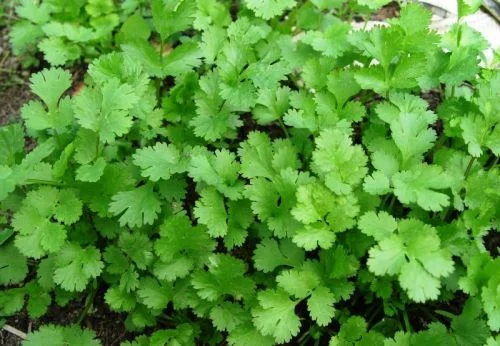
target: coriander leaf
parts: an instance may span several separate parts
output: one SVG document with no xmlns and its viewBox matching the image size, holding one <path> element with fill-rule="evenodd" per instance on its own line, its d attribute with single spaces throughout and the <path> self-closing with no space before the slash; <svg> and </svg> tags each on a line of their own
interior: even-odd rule
<svg viewBox="0 0 500 346">
<path fill-rule="evenodd" d="M 310 295 L 315 288 L 320 284 L 320 279 L 316 272 L 302 268 L 300 269 L 296 269 L 284 270 L 279 273 L 276 277 L 276 281 L 278 286 L 294 297 L 301 299 L 306 297 Z"/>
<path fill-rule="evenodd" d="M 200 194 L 200 198 L 196 203 L 194 210 L 194 214 L 197 218 L 199 223 L 206 225 L 208 229 L 208 233 L 213 237 L 222 237 L 226 235 L 228 231 L 227 218 L 227 214 L 223 196 L 218 191 L 213 188 L 205 188 Z"/>
<path fill-rule="evenodd" d="M 297 156 L 297 151 L 289 140 L 276 140 L 272 142 L 267 134 L 260 132 L 250 132 L 248 139 L 241 144 L 238 152 L 241 162 L 241 174 L 247 178 L 263 177 L 272 179 L 283 170 L 288 168 L 297 169 L 301 166 Z"/>
<path fill-rule="evenodd" d="M 13 124 L 9 125 L 0 127 L 0 162 L 2 162 L 2 165 L 11 166 L 16 163 L 19 158 L 19 156 L 24 150 L 24 132 L 20 124 Z"/>
<path fill-rule="evenodd" d="M 106 292 L 104 297 L 105 301 L 110 307 L 112 310 L 120 312 L 124 311 L 127 312 L 133 310 L 136 305 L 136 298 L 128 292 L 122 290 L 118 287 L 114 286 L 109 288 Z"/>
<path fill-rule="evenodd" d="M 247 7 L 254 11 L 256 15 L 263 18 L 267 20 L 282 14 L 285 10 L 290 9 L 296 6 L 296 0 L 274 0 L 276 1 L 268 0 L 244 0 Z"/>
<path fill-rule="evenodd" d="M 33 92 L 42 99 L 49 109 L 50 110 L 55 110 L 60 99 L 63 94 L 71 85 L 71 76 L 69 72 L 59 68 L 52 68 L 50 69 L 46 69 L 31 76 L 30 80 L 31 84 L 30 86 Z"/>
<path fill-rule="evenodd" d="M 251 209 L 250 202 L 246 198 L 241 200 L 233 201 L 228 201 L 228 213 L 229 217 L 228 222 L 228 231 L 224 239 L 224 244 L 229 251 L 236 246 L 241 246 L 245 241 L 248 234 L 247 230 L 252 224 L 254 220 L 254 216 Z"/>
<path fill-rule="evenodd" d="M 188 1 L 162 0 L 153 0 L 151 6 L 151 11 L 153 19 L 153 24 L 155 28 L 160 35 L 162 40 L 166 40 L 168 37 L 176 32 L 186 30 L 191 26 L 193 19 L 193 15 L 195 11 L 196 7 L 194 2 Z"/>
<path fill-rule="evenodd" d="M 226 137 L 233 137 L 237 128 L 243 125 L 243 123 L 236 114 L 232 113 L 232 110 L 220 95 L 219 89 L 220 81 L 218 73 L 215 71 L 208 73 L 200 79 L 200 89 L 195 95 L 196 111 L 197 115 L 190 121 L 190 125 L 194 127 L 194 131 L 196 135 L 210 141 L 214 141 Z"/>
<path fill-rule="evenodd" d="M 361 5 L 369 7 L 372 10 L 376 10 L 384 6 L 390 2 L 390 0 L 357 0 L 357 3 Z"/>
<path fill-rule="evenodd" d="M 411 203 L 416 203 L 425 210 L 438 211 L 449 205 L 449 196 L 443 193 L 434 191 L 438 190 L 450 188 L 450 180 L 448 175 L 444 172 L 440 166 L 434 165 L 421 164 L 413 167 L 411 171 L 404 171 L 396 173 L 393 177 L 394 193 L 401 202 L 406 204 Z"/>
<path fill-rule="evenodd" d="M 298 247 L 288 239 L 284 239 L 279 241 L 271 238 L 266 238 L 258 245 L 254 252 L 253 260 L 256 268 L 266 273 L 271 272 L 276 268 L 283 265 L 294 267 L 300 266 L 304 260 L 305 252 Z"/>
<path fill-rule="evenodd" d="M 252 279 L 245 275 L 246 269 L 246 263 L 227 254 L 214 254 L 209 257 L 209 261 L 207 265 L 209 271 L 200 270 L 193 273 L 191 282 L 200 297 L 208 301 L 214 301 L 226 295 L 232 296 L 237 300 L 245 299 L 254 293 L 255 288 L 255 284 Z"/>
<path fill-rule="evenodd" d="M 149 264 L 153 261 L 154 257 L 152 251 L 152 243 L 148 237 L 148 236 L 139 232 L 130 233 L 125 231 L 120 234 L 119 238 L 118 243 L 119 248 L 134 262 L 138 269 L 142 269 L 143 270 L 147 268 Z"/>
<path fill-rule="evenodd" d="M 378 215 L 374 212 L 371 211 L 366 213 L 359 219 L 358 224 L 359 229 L 365 234 L 374 237 L 376 241 L 380 241 L 386 238 L 392 234 L 397 228 L 397 222 L 391 215 L 384 211 L 379 212 Z"/>
<path fill-rule="evenodd" d="M 240 165 L 236 159 L 236 155 L 226 149 L 218 150 L 213 153 L 202 147 L 195 147 L 191 154 L 191 161 L 188 170 L 188 174 L 197 182 L 203 182 L 214 187 L 225 196 L 233 200 L 239 199 L 241 195 L 243 187 L 242 182 L 238 180 Z"/>
<path fill-rule="evenodd" d="M 65 327 L 48 324 L 40 327 L 37 331 L 29 333 L 25 342 L 23 342 L 23 346 L 36 346 L 48 344 L 55 346 L 73 345 L 92 346 L 100 346 L 101 342 L 96 339 L 95 332 L 90 330 L 82 329 L 78 326 L 73 326 Z"/>
<path fill-rule="evenodd" d="M 40 51 L 44 53 L 44 58 L 50 65 L 55 66 L 60 66 L 65 64 L 69 61 L 73 61 L 77 59 L 81 56 L 81 51 L 80 47 L 76 44 L 63 39 L 64 38 L 52 36 L 54 37 L 43 38 L 38 44 Z"/>
<path fill-rule="evenodd" d="M 6 244 L 3 244 L 0 248 L 0 285 L 6 285 L 15 284 L 21 282 L 26 276 L 28 272 L 27 258 L 20 253 L 18 249 L 14 245 L 14 243 L 10 242 Z"/>
<path fill-rule="evenodd" d="M 100 275 L 104 266 L 103 262 L 101 260 L 101 254 L 95 247 L 91 246 L 84 248 L 72 243 L 69 243 L 56 254 L 54 278 L 55 283 L 59 284 L 64 289 L 68 291 L 83 291 L 91 279 L 96 278 Z"/>
<path fill-rule="evenodd" d="M 161 310 L 165 307 L 171 298 L 170 287 L 162 285 L 155 279 L 151 277 L 144 277 L 140 282 L 137 294 L 141 302 L 149 308 L 152 309 L 157 309 Z"/>
<path fill-rule="evenodd" d="M 312 170 L 323 178 L 327 187 L 337 194 L 345 194 L 350 193 L 355 186 L 361 182 L 367 172 L 366 166 L 367 158 L 361 146 L 353 145 L 349 135 L 338 130 L 332 129 L 328 129 L 320 132 L 319 136 L 315 139 L 316 147 L 313 153 L 311 166 Z"/>
<path fill-rule="evenodd" d="M 76 171 L 76 179 L 80 181 L 87 182 L 95 182 L 99 180 L 103 174 L 106 166 L 106 161 L 103 157 L 99 157 L 94 163 L 89 163 L 81 165 Z"/>
<path fill-rule="evenodd" d="M 251 346 L 255 345 L 266 346 L 271 346 L 275 344 L 273 336 L 265 336 L 260 333 L 253 324 L 249 323 L 245 323 L 237 326 L 234 330 L 229 333 L 227 340 L 230 346 Z"/>
<path fill-rule="evenodd" d="M 324 186 L 318 183 L 314 183 L 306 185 L 299 186 L 297 190 L 297 204 L 291 211 L 292 215 L 305 226 L 297 231 L 293 239 L 298 244 L 308 250 L 312 250 L 318 246 L 325 248 L 331 247 L 336 237 L 335 232 L 342 232 L 355 225 L 354 217 L 359 213 L 359 207 L 355 196 L 351 194 L 341 196 L 337 196 Z"/>
<path fill-rule="evenodd" d="M 332 307 L 336 300 L 334 295 L 329 291 L 329 289 L 323 286 L 319 286 L 312 293 L 307 302 L 308 309 L 312 318 L 316 321 L 319 326 L 324 326 L 328 325 L 331 321 L 335 314 L 335 309 Z"/>
<path fill-rule="evenodd" d="M 153 190 L 153 184 L 147 184 L 129 191 L 123 191 L 114 195 L 109 205 L 109 210 L 114 216 L 121 215 L 119 219 L 121 225 L 127 225 L 131 227 L 139 226 L 139 227 L 145 224 L 153 224 L 157 217 L 161 209 L 161 204 L 156 194 Z"/>
<path fill-rule="evenodd" d="M 164 224 L 160 227 L 160 238 L 156 240 L 154 246 L 156 255 L 161 259 L 156 262 L 153 272 L 161 280 L 173 281 L 179 278 L 184 278 L 194 269 L 207 263 L 209 256 L 215 247 L 215 242 L 210 238 L 205 230 L 201 226 L 193 227 L 188 218 L 184 215 L 177 215 L 166 220 Z"/>
<path fill-rule="evenodd" d="M 272 335 L 277 343 L 289 342 L 292 338 L 298 334 L 300 327 L 300 319 L 295 315 L 295 311 L 296 302 L 290 299 L 288 293 L 280 289 L 275 290 L 270 289 L 259 292 L 257 297 L 260 304 L 252 311 L 254 324 L 263 335 Z"/>
<path fill-rule="evenodd" d="M 67 237 L 67 230 L 65 225 L 70 225 L 76 222 L 80 217 L 82 213 L 82 202 L 77 198 L 72 190 L 59 190 L 53 187 L 42 187 L 37 190 L 32 191 L 28 193 L 20 209 L 14 216 L 12 223 L 13 229 L 19 232 L 15 241 L 19 250 L 26 256 L 39 258 L 47 254 L 59 251 L 63 246 Z"/>
<path fill-rule="evenodd" d="M 109 210 L 109 204 L 111 201 L 113 196 L 120 192 L 132 189 L 136 183 L 131 169 L 131 165 L 120 163 L 112 163 L 106 165 L 102 176 L 96 183 L 82 183 L 80 190 L 82 198 L 89 206 L 90 210 L 91 210 L 101 217 L 107 217 L 113 215 Z"/>
<path fill-rule="evenodd" d="M 350 46 L 348 39 L 348 34 L 350 29 L 350 25 L 342 22 L 340 20 L 335 22 L 327 28 L 326 28 L 324 32 L 316 31 L 307 31 L 303 37 L 302 35 L 301 41 L 312 46 L 317 51 L 321 52 L 324 56 L 336 58 L 342 55 Z"/>
<path fill-rule="evenodd" d="M 368 268 L 377 275 L 387 274 L 392 275 L 399 274 L 398 279 L 402 288 L 406 291 L 411 299 L 417 302 L 421 302 L 438 297 L 441 283 L 439 278 L 448 276 L 453 270 L 453 261 L 449 252 L 445 249 L 440 249 L 440 241 L 436 229 L 414 219 L 409 219 L 398 222 L 398 232 L 387 236 L 369 251 Z"/>
<path fill-rule="evenodd" d="M 80 93 L 74 100 L 74 104 L 75 116 L 82 127 L 98 133 L 102 142 L 107 143 L 113 142 L 116 138 L 128 133 L 132 124 L 132 118 L 130 112 L 139 100 L 138 96 L 132 87 L 127 84 L 122 84 L 116 79 L 111 79 L 101 86 L 92 88 L 86 87 Z"/>
<path fill-rule="evenodd" d="M 330 248 L 336 240 L 336 235 L 327 226 L 319 224 L 314 224 L 310 225 L 306 225 L 302 228 L 298 229 L 293 237 L 293 242 L 307 251 L 315 250 L 318 246 L 321 248 L 326 249 Z"/>
<path fill-rule="evenodd" d="M 259 89 L 257 100 L 257 104 L 253 110 L 253 115 L 258 123 L 262 125 L 265 125 L 280 119 L 285 113 L 289 106 L 289 97 L 290 89 L 286 87 L 278 87 L 280 88 L 266 89 Z"/>
<path fill-rule="evenodd" d="M 174 173 L 181 173 L 185 171 L 186 166 L 180 152 L 174 144 L 156 143 L 155 146 L 138 149 L 133 156 L 133 162 L 142 169 L 142 175 L 148 178 L 152 181 L 157 181 L 160 179 L 168 180 Z"/>
<path fill-rule="evenodd" d="M 251 179 L 251 184 L 246 186 L 245 195 L 252 202 L 251 206 L 252 210 L 258 217 L 262 221 L 267 222 L 269 229 L 273 231 L 277 237 L 283 238 L 288 235 L 292 235 L 300 225 L 292 216 L 289 211 L 294 207 L 296 200 L 295 195 L 296 187 L 311 182 L 312 178 L 308 174 L 300 173 L 289 168 L 281 171 L 282 172 L 271 180 L 263 178 L 255 178 Z"/>
<path fill-rule="evenodd" d="M 245 312 L 239 304 L 225 301 L 213 308 L 210 312 L 210 317 L 215 327 L 220 331 L 226 331 L 230 332 L 236 328 L 239 325 L 245 322 Z"/>
</svg>

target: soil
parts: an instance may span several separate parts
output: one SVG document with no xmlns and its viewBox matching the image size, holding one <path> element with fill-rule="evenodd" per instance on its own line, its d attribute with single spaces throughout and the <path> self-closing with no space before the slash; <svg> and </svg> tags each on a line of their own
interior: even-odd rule
<svg viewBox="0 0 500 346">
<path fill-rule="evenodd" d="M 0 126 L 9 123 L 18 121 L 22 105 L 33 98 L 29 88 L 29 76 L 38 69 L 24 69 L 19 61 L 10 50 L 8 39 L 8 20 L 5 26 L 0 27 Z M 126 331 L 125 324 L 126 315 L 110 311 L 104 300 L 105 288 L 101 288 L 97 294 L 92 308 L 82 323 L 82 327 L 93 329 L 104 346 L 115 346 L 126 340 L 133 340 L 134 334 Z M 69 325 L 77 322 L 84 307 L 85 296 L 83 295 L 63 308 L 53 304 L 46 315 L 39 319 L 30 319 L 25 310 L 14 316 L 7 319 L 7 324 L 25 333 L 35 330 L 45 324 L 52 324 Z M 242 131 L 248 132 L 256 129 L 265 131 L 275 138 L 279 138 L 285 135 L 279 126 L 265 128 L 254 123 L 247 117 L 243 116 L 245 124 Z M 373 15 L 371 19 L 381 21 L 399 16 L 400 10 L 398 2 L 392 2 Z M 493 256 L 498 256 L 498 250 L 500 246 L 500 234 L 493 230 L 484 237 L 485 245 Z M 0 346 L 20 346 L 22 341 L 19 337 L 0 329 Z M 76 94 L 81 86 L 86 67 L 81 65 L 71 69 L 74 79 L 74 86 L 70 93 Z M 415 305 L 416 313 L 411 316 L 412 324 L 420 329 L 425 328 L 428 322 L 418 310 L 421 306 Z M 441 308 L 451 310 L 455 313 L 459 313 L 463 304 L 465 297 L 459 296 Z M 440 96 L 438 92 L 430 92 L 420 95 L 429 102 L 429 109 L 434 110 L 439 102 Z M 234 256 L 247 260 L 251 257 L 252 247 L 256 244 L 252 244 L 250 247 L 240 248 L 232 252 Z M 299 315 L 305 314 L 306 308 L 303 303 L 297 307 Z M 193 189 L 186 200 L 191 201 L 196 199 L 196 193 Z M 367 307 L 360 299 L 359 304 L 360 311 L 366 311 Z M 326 339 L 321 341 L 321 345 L 327 343 Z M 338 326 L 333 326 L 334 331 L 338 331 Z M 245 137 L 247 133 L 239 133 Z"/>
<path fill-rule="evenodd" d="M 387 19 L 398 17 L 400 16 L 400 8 L 399 4 L 395 1 L 392 2 L 383 7 L 378 11 L 371 17 L 371 20 L 376 21 L 383 21 Z"/>
<path fill-rule="evenodd" d="M 14 122 L 18 119 L 22 105 L 32 98 L 29 88 L 29 80 L 30 71 L 26 70 L 22 70 L 21 64 L 17 58 L 12 53 L 10 49 L 8 35 L 8 26 L 0 27 L 0 125 L 3 125 Z"/>
<path fill-rule="evenodd" d="M 80 326 L 93 330 L 98 338 L 104 346 L 117 346 L 124 341 L 133 339 L 134 335 L 126 330 L 124 323 L 127 315 L 112 312 L 104 301 L 104 297 L 105 289 L 100 289 L 97 294 L 93 306 Z M 66 307 L 60 307 L 54 304 L 49 308 L 48 313 L 39 319 L 30 319 L 25 310 L 14 316 L 7 319 L 7 324 L 25 333 L 36 330 L 42 325 L 50 324 L 63 325 L 71 325 L 77 322 L 84 307 L 85 295 L 80 298 L 71 302 Z M 5 346 L 21 346 L 22 339 L 4 330 L 0 330 L 0 345 Z"/>
<path fill-rule="evenodd" d="M 499 256 L 500 248 L 500 232 L 495 229 L 491 229 L 483 238 L 484 244 L 491 256 L 495 258 Z"/>
</svg>

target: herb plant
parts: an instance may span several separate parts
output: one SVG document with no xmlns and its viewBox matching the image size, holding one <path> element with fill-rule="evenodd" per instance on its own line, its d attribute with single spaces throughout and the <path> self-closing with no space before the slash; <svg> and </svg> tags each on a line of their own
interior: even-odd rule
<svg viewBox="0 0 500 346">
<path fill-rule="evenodd" d="M 353 30 L 348 20 L 357 10 L 367 14 L 388 1 L 345 1 L 245 0 L 236 8 L 228 1 L 205 0 L 189 1 L 158 0 L 145 5 L 152 18 L 134 14 L 123 21 L 119 48 L 92 61 L 82 89 L 73 93 L 71 73 L 53 66 L 31 76 L 31 89 L 37 98 L 22 107 L 23 123 L 0 127 L 0 198 L 4 229 L 0 234 L 0 315 L 10 316 L 25 308 L 33 319 L 44 315 L 51 304 L 65 305 L 86 294 L 85 315 L 99 289 L 112 310 L 126 314 L 126 327 L 139 335 L 147 326 L 151 332 L 123 345 L 272 345 L 276 344 L 383 345 L 497 345 L 500 326 L 500 260 L 484 246 L 483 237 L 497 232 L 500 200 L 499 156 L 500 152 L 500 73 L 481 60 L 487 44 L 480 34 L 460 21 L 442 36 L 429 30 L 431 12 L 418 4 L 402 6 L 400 17 L 369 30 Z M 47 1 L 37 5 L 25 0 L 18 28 L 55 25 L 48 12 L 63 16 L 86 14 L 98 23 L 119 23 L 118 15 L 96 0 L 63 15 L 55 10 L 59 1 Z M 48 325 L 29 335 L 26 345 L 69 343 L 76 337 L 82 345 L 98 345 L 91 331 Z M 41 46 L 64 42 L 65 47 L 85 47 L 65 36 L 42 39 Z M 469 2 L 461 1 L 463 16 L 475 10 Z M 26 135 L 37 141 L 34 149 L 25 151 Z M 51 61 L 56 65 L 72 60 L 80 53 Z M 432 107 L 425 98 L 432 93 L 439 101 Z M 125 1 L 123 7 L 141 2 Z M 459 309 L 448 308 L 459 301 Z"/>
</svg>

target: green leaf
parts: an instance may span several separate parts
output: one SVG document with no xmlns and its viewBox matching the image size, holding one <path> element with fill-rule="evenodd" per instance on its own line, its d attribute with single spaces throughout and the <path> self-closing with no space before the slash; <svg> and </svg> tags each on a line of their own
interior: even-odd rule
<svg viewBox="0 0 500 346">
<path fill-rule="evenodd" d="M 26 340 L 23 342 L 23 346 L 36 346 L 48 344 L 56 346 L 72 345 L 93 346 L 100 346 L 101 342 L 96 339 L 95 332 L 88 330 L 82 329 L 78 326 L 65 327 L 48 324 L 40 327 L 37 331 L 29 333 Z"/>
<path fill-rule="evenodd" d="M 279 0 L 275 1 L 267 0 L 244 0 L 247 7 L 254 11 L 256 15 L 266 20 L 282 14 L 285 10 L 293 8 L 296 4 L 296 0 Z"/>
<path fill-rule="evenodd" d="M 12 166 L 18 160 L 19 156 L 24 150 L 24 132 L 22 128 L 19 124 L 13 124 L 1 127 L 0 128 L 0 162 L 2 162 L 2 165 Z"/>
<path fill-rule="evenodd" d="M 49 37 L 44 39 L 38 43 L 38 47 L 44 54 L 44 58 L 50 65 L 55 66 L 60 66 L 66 64 L 67 62 L 77 60 L 81 55 L 81 50 L 79 46 L 71 42 L 66 41 L 59 37 Z"/>
<path fill-rule="evenodd" d="M 70 73 L 60 68 L 52 68 L 50 69 L 46 69 L 31 76 L 30 80 L 31 84 L 30 86 L 33 92 L 42 99 L 49 109 L 52 110 L 56 108 L 60 98 L 67 89 L 71 86 L 72 82 Z"/>
<path fill-rule="evenodd" d="M 161 310 L 165 307 L 170 299 L 170 293 L 168 287 L 161 285 L 158 281 L 150 277 L 146 277 L 141 280 L 137 293 L 142 303 L 148 307 L 148 308 Z"/>
<path fill-rule="evenodd" d="M 54 281 L 64 289 L 70 291 L 83 291 L 91 279 L 97 278 L 101 273 L 104 266 L 103 262 L 101 260 L 101 254 L 95 247 L 91 246 L 83 248 L 75 244 L 70 243 L 61 249 L 56 256 L 54 277 Z"/>
<path fill-rule="evenodd" d="M 153 18 L 153 24 L 158 33 L 160 34 L 163 40 L 165 40 L 171 35 L 178 31 L 183 31 L 191 26 L 193 19 L 193 15 L 196 8 L 194 2 L 190 1 L 166 0 L 153 0 L 152 3 L 151 10 Z"/>
<path fill-rule="evenodd" d="M 42 187 L 37 190 L 32 191 L 28 194 L 19 210 L 14 216 L 12 223 L 14 230 L 18 232 L 15 242 L 19 250 L 25 255 L 30 257 L 39 258 L 46 254 L 59 251 L 63 246 L 67 237 L 67 231 L 65 225 L 70 225 L 78 221 L 82 213 L 82 203 L 76 196 L 73 190 L 59 190 L 53 187 Z"/>
<path fill-rule="evenodd" d="M 74 100 L 74 104 L 75 116 L 82 127 L 93 131 L 99 134 L 100 140 L 105 143 L 113 142 L 116 138 L 128 133 L 132 124 L 132 120 L 130 112 L 139 100 L 135 90 L 129 84 L 122 84 L 116 79 L 111 79 L 101 86 L 96 88 L 85 87 Z"/>
<path fill-rule="evenodd" d="M 195 95 L 196 111 L 197 115 L 190 121 L 190 125 L 194 128 L 194 132 L 198 137 L 202 137 L 208 141 L 214 141 L 221 138 L 234 136 L 235 130 L 244 124 L 237 115 L 233 113 L 231 109 L 221 96 L 219 91 L 220 81 L 218 73 L 214 71 L 208 73 L 199 80 L 200 89 Z"/>
<path fill-rule="evenodd" d="M 366 165 L 367 159 L 361 146 L 353 145 L 349 135 L 338 130 L 329 129 L 321 131 L 315 142 L 317 147 L 313 153 L 311 166 L 312 170 L 323 178 L 327 187 L 337 194 L 346 194 L 351 192 L 353 188 L 359 184 L 367 173 Z"/>
<path fill-rule="evenodd" d="M 157 181 L 161 179 L 167 180 L 174 174 L 183 172 L 187 169 L 186 160 L 182 159 L 182 155 L 175 145 L 163 143 L 157 143 L 152 147 L 148 147 L 137 150 L 133 156 L 134 164 L 138 166 L 142 169 L 142 175 L 148 178 L 152 181 Z"/>
<path fill-rule="evenodd" d="M 188 174 L 197 182 L 203 182 L 216 188 L 222 194 L 230 199 L 235 200 L 240 198 L 243 187 L 242 182 L 238 180 L 240 165 L 236 159 L 236 155 L 226 149 L 218 150 L 212 153 L 203 147 L 195 147 L 191 154 L 191 161 L 188 170 Z"/>
<path fill-rule="evenodd" d="M 305 269 L 293 269 L 281 271 L 279 275 L 276 276 L 276 281 L 279 287 L 281 288 L 291 295 L 297 298 L 302 299 L 310 295 L 315 288 L 320 284 L 320 279 L 317 274 L 313 271 Z"/>
<path fill-rule="evenodd" d="M 227 214 L 223 196 L 213 188 L 205 188 L 200 194 L 200 198 L 196 203 L 194 210 L 194 213 L 198 220 L 198 222 L 207 226 L 210 236 L 215 237 L 222 237 L 226 235 L 228 231 L 227 218 Z"/>
<path fill-rule="evenodd" d="M 6 285 L 15 284 L 20 282 L 27 276 L 28 270 L 27 259 L 19 251 L 12 242 L 5 244 L 0 246 L 0 285 Z"/>
<path fill-rule="evenodd" d="M 245 321 L 244 317 L 245 313 L 241 306 L 236 303 L 226 302 L 226 301 L 213 308 L 210 312 L 210 317 L 215 327 L 220 331 L 226 331 L 230 332 Z"/>
<path fill-rule="evenodd" d="M 440 278 L 450 275 L 453 270 L 453 261 L 449 252 L 440 248 L 440 240 L 434 228 L 414 219 L 399 221 L 397 234 L 391 234 L 382 239 L 376 246 L 369 250 L 368 268 L 377 275 L 392 275 L 399 274 L 398 278 L 401 286 L 408 294 L 411 299 L 417 302 L 421 302 L 438 297 L 441 283 Z M 378 225 L 376 233 L 380 227 L 385 228 L 385 225 Z"/>
<path fill-rule="evenodd" d="M 296 302 L 291 300 L 286 292 L 280 289 L 276 290 L 269 289 L 261 292 L 258 295 L 259 304 L 252 312 L 254 324 L 263 335 L 272 335 L 277 343 L 289 342 L 292 338 L 298 334 L 301 324 L 299 318 L 295 315 L 295 311 Z"/>
<path fill-rule="evenodd" d="M 348 39 L 348 34 L 351 26 L 338 20 L 322 32 L 318 31 L 307 31 L 303 37 L 302 35 L 301 41 L 312 46 L 314 50 L 321 52 L 324 56 L 336 58 L 342 55 L 350 46 Z"/>
<path fill-rule="evenodd" d="M 95 182 L 99 180 L 103 174 L 106 166 L 106 161 L 103 157 L 99 157 L 94 163 L 85 164 L 79 167 L 76 171 L 76 179 L 80 181 L 89 182 Z"/>
<path fill-rule="evenodd" d="M 254 252 L 253 258 L 256 268 L 266 273 L 271 272 L 276 268 L 282 265 L 286 265 L 294 267 L 300 266 L 304 260 L 304 251 L 290 241 L 286 239 L 278 242 L 278 241 L 271 238 L 266 238 L 259 244 Z"/>
<path fill-rule="evenodd" d="M 126 225 L 132 227 L 141 226 L 147 224 L 152 224 L 156 220 L 161 209 L 161 204 L 156 194 L 153 190 L 153 185 L 147 184 L 132 190 L 120 192 L 113 196 L 110 204 L 109 205 L 109 211 L 116 216 L 121 215 L 119 219 L 121 226 Z"/>
<path fill-rule="evenodd" d="M 246 264 L 241 260 L 233 257 L 227 254 L 214 254 L 209 257 L 208 271 L 201 270 L 193 273 L 191 282 L 200 297 L 208 301 L 215 301 L 219 298 L 228 295 L 232 296 L 237 300 L 247 298 L 254 293 L 255 287 L 254 281 L 245 275 L 246 269 Z"/>
<path fill-rule="evenodd" d="M 367 212 L 359 219 L 358 224 L 359 229 L 365 234 L 374 237 L 376 241 L 380 241 L 390 236 L 397 228 L 397 222 L 391 215 L 384 211 L 382 211 L 378 213 L 378 215 L 374 212 Z"/>
<path fill-rule="evenodd" d="M 333 304 L 336 300 L 334 295 L 326 287 L 320 286 L 313 291 L 310 297 L 307 302 L 308 309 L 312 318 L 316 321 L 319 326 L 324 326 L 328 325 L 331 321 L 335 314 L 335 309 L 333 308 Z"/>
<path fill-rule="evenodd" d="M 443 193 L 434 191 L 445 189 L 450 187 L 450 180 L 448 175 L 442 170 L 440 166 L 434 165 L 421 164 L 408 171 L 397 172 L 393 177 L 394 193 L 401 202 L 406 204 L 411 203 L 416 203 L 425 210 L 438 211 L 449 205 L 449 196 Z"/>
<path fill-rule="evenodd" d="M 458 0 L 458 11 L 459 17 L 462 17 L 470 15 L 474 13 L 478 10 L 482 3 L 482 1 L 480 0 Z"/>
</svg>

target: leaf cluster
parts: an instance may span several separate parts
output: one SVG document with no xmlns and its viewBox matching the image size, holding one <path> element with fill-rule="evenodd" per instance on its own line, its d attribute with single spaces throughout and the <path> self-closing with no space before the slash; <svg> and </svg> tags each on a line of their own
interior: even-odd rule
<svg viewBox="0 0 500 346">
<path fill-rule="evenodd" d="M 13 39 L 25 29 L 39 32 L 36 40 L 52 66 L 32 75 L 30 82 L 35 99 L 22 107 L 23 123 L 0 127 L 0 210 L 2 214 L 0 246 L 0 316 L 10 316 L 25 308 L 33 319 L 44 315 L 51 304 L 65 305 L 86 295 L 90 301 L 99 287 L 109 308 L 126 316 L 126 327 L 139 335 L 144 329 L 155 330 L 123 345 L 258 345 L 324 343 L 339 345 L 496 345 L 500 328 L 500 260 L 484 245 L 483 236 L 497 235 L 500 198 L 500 94 L 500 73 L 493 67 L 481 63 L 486 44 L 481 35 L 460 21 L 442 36 L 430 30 L 431 12 L 417 4 L 402 6 L 401 16 L 370 30 L 353 30 L 348 19 L 353 12 L 367 15 L 388 1 L 343 1 L 245 0 L 235 9 L 229 1 L 206 0 L 98 1 L 55 1 L 22 1 L 17 11 L 21 18 L 12 32 Z M 68 344 L 97 345 L 94 333 L 75 327 L 46 326 L 30 335 L 25 345 Z M 96 42 L 103 47 L 89 65 L 82 90 L 71 92 L 72 75 L 58 66 L 77 59 Z M 468 296 L 460 310 L 443 311 L 457 296 Z M 424 97 L 432 92 L 440 101 L 432 108 Z M 35 148 L 26 153 L 25 136 L 36 140 Z M 472 2 L 462 1 L 463 15 L 474 10 Z M 423 325 L 407 317 L 421 313 Z"/>
</svg>

